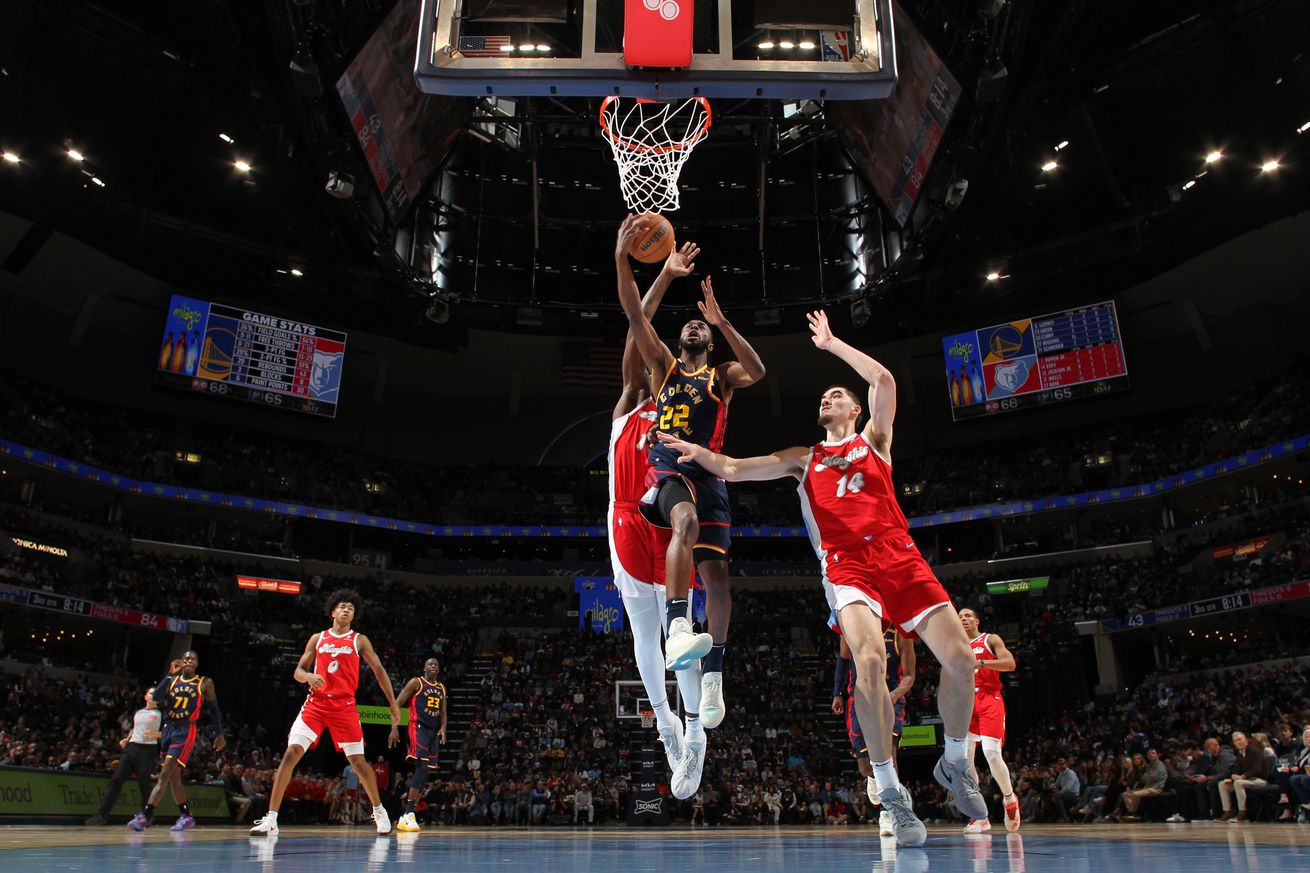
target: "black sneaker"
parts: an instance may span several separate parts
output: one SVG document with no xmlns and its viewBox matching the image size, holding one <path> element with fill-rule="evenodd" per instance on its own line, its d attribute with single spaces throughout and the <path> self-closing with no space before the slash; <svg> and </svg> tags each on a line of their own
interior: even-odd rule
<svg viewBox="0 0 1310 873">
<path fill-rule="evenodd" d="M 87 819 L 84 823 L 87 826 L 105 826 L 109 824 L 108 819 L 98 813 Z"/>
</svg>

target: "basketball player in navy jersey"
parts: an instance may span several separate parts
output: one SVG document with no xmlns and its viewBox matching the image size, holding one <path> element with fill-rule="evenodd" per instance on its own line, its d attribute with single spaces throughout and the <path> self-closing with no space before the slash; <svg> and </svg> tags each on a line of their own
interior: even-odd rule
<svg viewBox="0 0 1310 873">
<path fill-rule="evenodd" d="M 704 657 L 700 719 L 704 728 L 716 728 L 726 714 L 723 698 L 723 661 L 731 614 L 731 596 L 728 574 L 731 518 L 725 482 L 695 464 L 679 462 L 678 453 L 657 442 L 651 446 L 649 489 L 641 501 L 643 515 L 653 524 L 673 531 L 666 554 L 666 667 L 679 671 Z M 728 321 L 717 304 L 709 278 L 700 284 L 705 299 L 697 304 L 704 318 L 687 322 L 680 331 L 677 356 L 662 342 L 642 309 L 634 288 L 620 287 L 620 299 L 638 350 L 651 376 L 651 391 L 659 414 L 652 431 L 671 435 L 716 452 L 722 449 L 729 404 L 734 391 L 757 383 L 766 373 L 759 355 Z M 710 635 L 693 633 L 687 617 L 687 600 L 693 560 L 705 586 Z M 738 360 L 709 367 L 714 327 L 721 331 Z M 639 219 L 630 215 L 619 234 Z"/>
<path fill-rule="evenodd" d="M 649 471 L 649 433 L 659 415 L 650 391 L 650 380 L 630 329 L 625 340 L 622 362 L 623 388 L 612 415 L 610 442 L 607 454 L 610 502 L 607 514 L 613 574 L 633 636 L 634 655 L 672 775 L 669 788 L 677 799 L 687 799 L 698 790 L 707 746 L 706 733 L 700 722 L 701 674 L 698 664 L 675 673 L 686 716 L 685 728 L 667 699 L 666 662 L 661 647 L 666 612 L 665 593 L 665 563 L 671 531 L 651 525 L 639 511 Z M 690 241 L 668 257 L 640 304 L 647 319 L 653 315 L 672 281 L 690 275 L 700 248 Z M 641 225 L 626 222 L 616 244 L 616 273 L 621 293 L 636 294 L 636 285 L 627 254 Z"/>
<path fill-rule="evenodd" d="M 196 742 L 201 708 L 207 705 L 214 737 L 213 745 L 214 751 L 222 751 L 226 742 L 222 732 L 222 719 L 212 680 L 197 674 L 198 654 L 189 650 L 180 658 L 181 665 L 176 672 L 164 677 L 150 694 L 158 704 L 163 718 L 159 749 L 165 759 L 157 781 L 142 809 L 128 823 L 129 827 L 140 832 L 152 824 L 154 812 L 166 789 L 170 789 L 181 815 L 170 830 L 181 831 L 196 827 L 189 810 L 182 774 L 188 764 Z"/>
<path fill-rule="evenodd" d="M 988 810 L 966 756 L 967 735 L 973 709 L 975 659 L 952 601 L 908 534 L 908 523 L 897 502 L 891 467 L 891 446 L 897 402 L 895 380 L 887 367 L 833 335 L 823 311 L 807 314 L 814 344 L 850 365 L 867 385 L 870 420 L 862 429 L 857 426 L 864 410 L 855 391 L 839 384 L 828 388 L 819 399 L 818 422 L 826 437 L 815 445 L 786 448 L 765 456 L 738 460 L 713 452 L 707 447 L 661 434 L 661 439 L 684 462 L 694 462 L 729 481 L 758 481 L 795 477 L 803 516 L 823 572 L 825 593 L 857 665 L 854 703 L 868 741 L 879 798 L 892 816 L 895 837 L 899 846 L 922 846 L 927 830 L 913 811 L 911 795 L 900 781 L 892 761 L 894 709 L 884 676 L 886 625 L 921 638 L 943 666 L 937 700 L 945 731 L 945 751 L 934 770 L 934 778 L 954 793 L 957 809 L 970 818 L 985 818 Z"/>
<path fill-rule="evenodd" d="M 439 681 L 440 662 L 436 657 L 425 660 L 423 674 L 408 681 L 397 696 L 397 707 L 409 706 L 408 747 L 407 760 L 415 760 L 415 770 L 411 778 L 403 815 L 396 823 L 397 831 L 420 832 L 420 827 L 414 817 L 414 808 L 420 798 L 429 775 L 436 770 L 439 746 L 446 743 L 447 707 L 448 696 L 444 684 Z M 399 725 L 393 725 L 388 740 L 388 747 L 395 747 L 399 741 Z"/>
</svg>

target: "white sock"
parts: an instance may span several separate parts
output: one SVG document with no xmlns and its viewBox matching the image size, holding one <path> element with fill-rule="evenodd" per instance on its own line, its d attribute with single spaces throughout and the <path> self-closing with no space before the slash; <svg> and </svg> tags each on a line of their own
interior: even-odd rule
<svg viewBox="0 0 1310 873">
<path fill-rule="evenodd" d="M 670 727 L 676 723 L 676 718 L 673 714 L 668 704 L 667 698 L 656 703 L 652 701 L 650 704 L 652 710 L 656 718 L 657 724 L 661 727 Z"/>
<path fill-rule="evenodd" d="M 954 764 L 965 761 L 967 757 L 966 752 L 966 738 L 954 738 L 949 736 L 945 736 L 945 752 L 944 756 L 946 761 Z"/>
<path fill-rule="evenodd" d="M 685 731 L 688 733 L 695 732 L 699 732 L 703 730 L 699 716 L 698 714 L 694 716 L 688 716 L 685 720 Z"/>
<path fill-rule="evenodd" d="M 895 790 L 900 784 L 899 779 L 891 758 L 884 761 L 872 763 L 875 781 L 879 794 L 889 790 Z"/>
<path fill-rule="evenodd" d="M 380 812 L 385 812 L 384 808 L 381 804 L 373 806 L 373 813 L 376 814 Z"/>
</svg>

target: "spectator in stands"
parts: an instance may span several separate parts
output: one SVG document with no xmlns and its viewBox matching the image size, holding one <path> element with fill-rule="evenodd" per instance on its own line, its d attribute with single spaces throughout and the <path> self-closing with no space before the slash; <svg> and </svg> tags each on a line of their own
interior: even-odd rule
<svg viewBox="0 0 1310 873">
<path fill-rule="evenodd" d="M 1297 805 L 1296 816 L 1297 822 L 1304 822 L 1310 819 L 1310 724 L 1307 724 L 1301 734 L 1300 747 L 1290 771 L 1289 786 L 1291 790 L 1290 800 Z"/>
<path fill-rule="evenodd" d="M 1054 805 L 1058 821 L 1069 822 L 1068 810 L 1073 806 L 1077 804 L 1080 796 L 1081 786 L 1077 773 L 1069 767 L 1066 759 L 1062 757 L 1057 759 L 1054 766 L 1055 774 L 1051 798 Z"/>
<path fill-rule="evenodd" d="M 1253 743 L 1243 731 L 1234 731 L 1232 735 L 1235 759 L 1233 775 L 1219 782 L 1219 793 L 1223 811 L 1220 821 L 1246 821 L 1247 789 L 1266 784 L 1272 770 L 1269 757 L 1265 755 L 1264 748 L 1257 743 Z M 1236 795 L 1236 810 L 1233 809 L 1233 799 Z"/>
<path fill-rule="evenodd" d="M 1178 788 L 1179 810 L 1170 820 L 1179 821 L 1210 820 L 1214 815 L 1213 808 L 1217 803 L 1219 782 L 1231 776 L 1235 765 L 1235 757 L 1230 749 L 1222 747 L 1217 737 L 1206 738 L 1202 749 L 1192 749 L 1190 764 L 1183 778 L 1183 784 Z"/>
<path fill-rule="evenodd" d="M 551 798 L 551 793 L 547 788 L 543 780 L 537 780 L 530 792 L 531 816 L 531 824 L 538 825 L 543 823 Z"/>
<path fill-rule="evenodd" d="M 583 811 L 586 811 L 589 825 L 594 823 L 595 811 L 592 792 L 590 786 L 584 783 L 575 792 L 573 801 L 574 813 L 573 820 L 576 825 Z"/>
<path fill-rule="evenodd" d="M 1168 776 L 1166 765 L 1160 759 L 1159 749 L 1147 748 L 1145 760 L 1141 754 L 1135 754 L 1133 758 L 1134 764 L 1138 771 L 1137 779 L 1132 789 L 1123 792 L 1120 799 L 1120 806 L 1127 813 L 1122 818 L 1130 820 L 1139 820 L 1138 812 L 1143 798 L 1158 795 L 1163 791 Z M 1118 814 L 1110 816 L 1116 820 L 1121 820 Z"/>
</svg>

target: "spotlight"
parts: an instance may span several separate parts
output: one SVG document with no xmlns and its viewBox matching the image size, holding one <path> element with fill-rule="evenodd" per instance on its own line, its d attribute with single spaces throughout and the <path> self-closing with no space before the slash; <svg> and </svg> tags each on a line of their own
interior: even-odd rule
<svg viewBox="0 0 1310 873">
<path fill-rule="evenodd" d="M 84 154 L 74 148 L 68 148 L 66 152 L 69 158 L 77 162 L 81 162 L 85 160 Z"/>
<path fill-rule="evenodd" d="M 1273 172 L 1279 168 L 1280 164 L 1277 159 L 1267 161 L 1261 165 L 1261 171 L 1267 173 Z"/>
<path fill-rule="evenodd" d="M 1053 171 L 1059 167 L 1058 161 L 1051 159 L 1041 165 L 1041 170 L 1048 173 Z"/>
<path fill-rule="evenodd" d="M 325 188 L 328 194 L 339 199 L 349 199 L 353 196 L 354 186 L 353 178 L 350 174 L 335 169 L 330 171 Z"/>
<path fill-rule="evenodd" d="M 91 182 L 97 186 L 102 188 L 106 187 L 106 183 L 97 177 L 92 177 Z"/>
<path fill-rule="evenodd" d="M 765 41 L 758 44 L 758 48 L 761 50 L 771 50 L 775 47 L 775 43 L 771 41 Z"/>
<path fill-rule="evenodd" d="M 224 132 L 218 133 L 219 139 L 228 144 L 234 144 L 235 141 L 233 137 Z"/>
<path fill-rule="evenodd" d="M 1222 152 L 1218 150 L 1215 150 L 1208 153 L 1205 157 L 1205 163 L 1210 164 L 1216 163 L 1223 158 Z"/>
<path fill-rule="evenodd" d="M 948 187 L 944 199 L 944 205 L 949 209 L 957 209 L 961 204 L 967 193 L 969 186 L 969 181 L 965 178 L 960 178 L 953 181 Z"/>
<path fill-rule="evenodd" d="M 1307 132 L 1310 128 L 1310 122 L 1306 122 L 1306 123 L 1297 128 L 1297 133 L 1299 134 Z"/>
<path fill-rule="evenodd" d="M 304 273 L 301 269 L 293 267 L 289 271 L 290 275 L 297 278 L 303 277 Z"/>
<path fill-rule="evenodd" d="M 1189 190 L 1197 184 L 1197 180 L 1193 179 L 1186 182 L 1182 187 L 1183 191 Z"/>
<path fill-rule="evenodd" d="M 547 52 L 550 50 L 550 46 L 546 44 L 536 44 L 535 48 L 537 52 Z"/>
<path fill-rule="evenodd" d="M 871 311 L 869 303 L 866 298 L 861 297 L 851 304 L 851 317 L 853 325 L 858 328 L 866 326 L 871 316 Z"/>
<path fill-rule="evenodd" d="M 499 51 L 508 53 L 515 51 L 515 46 L 511 44 L 501 44 Z"/>
<path fill-rule="evenodd" d="M 249 173 L 252 169 L 252 165 L 247 162 L 248 161 L 237 159 L 233 165 L 236 170 L 241 173 Z"/>
<path fill-rule="evenodd" d="M 2 155 L 3 160 L 8 163 L 15 164 L 20 163 L 21 159 L 16 153 L 5 151 Z"/>
<path fill-rule="evenodd" d="M 803 50 L 813 50 L 815 47 L 815 42 L 808 40 L 804 40 L 806 41 L 801 41 L 798 45 L 799 48 Z"/>
<path fill-rule="evenodd" d="M 990 282 L 994 282 L 1000 279 L 1001 275 L 996 271 L 992 271 L 986 274 L 986 280 Z"/>
<path fill-rule="evenodd" d="M 1057 153 L 1070 145 L 1068 140 L 1063 140 L 1053 148 Z"/>
<path fill-rule="evenodd" d="M 522 44 L 518 46 L 518 50 L 525 52 L 529 52 L 534 50 L 535 46 L 534 44 Z"/>
<path fill-rule="evenodd" d="M 784 50 L 791 50 L 796 46 L 793 42 L 784 40 L 778 43 L 779 47 Z"/>
</svg>

